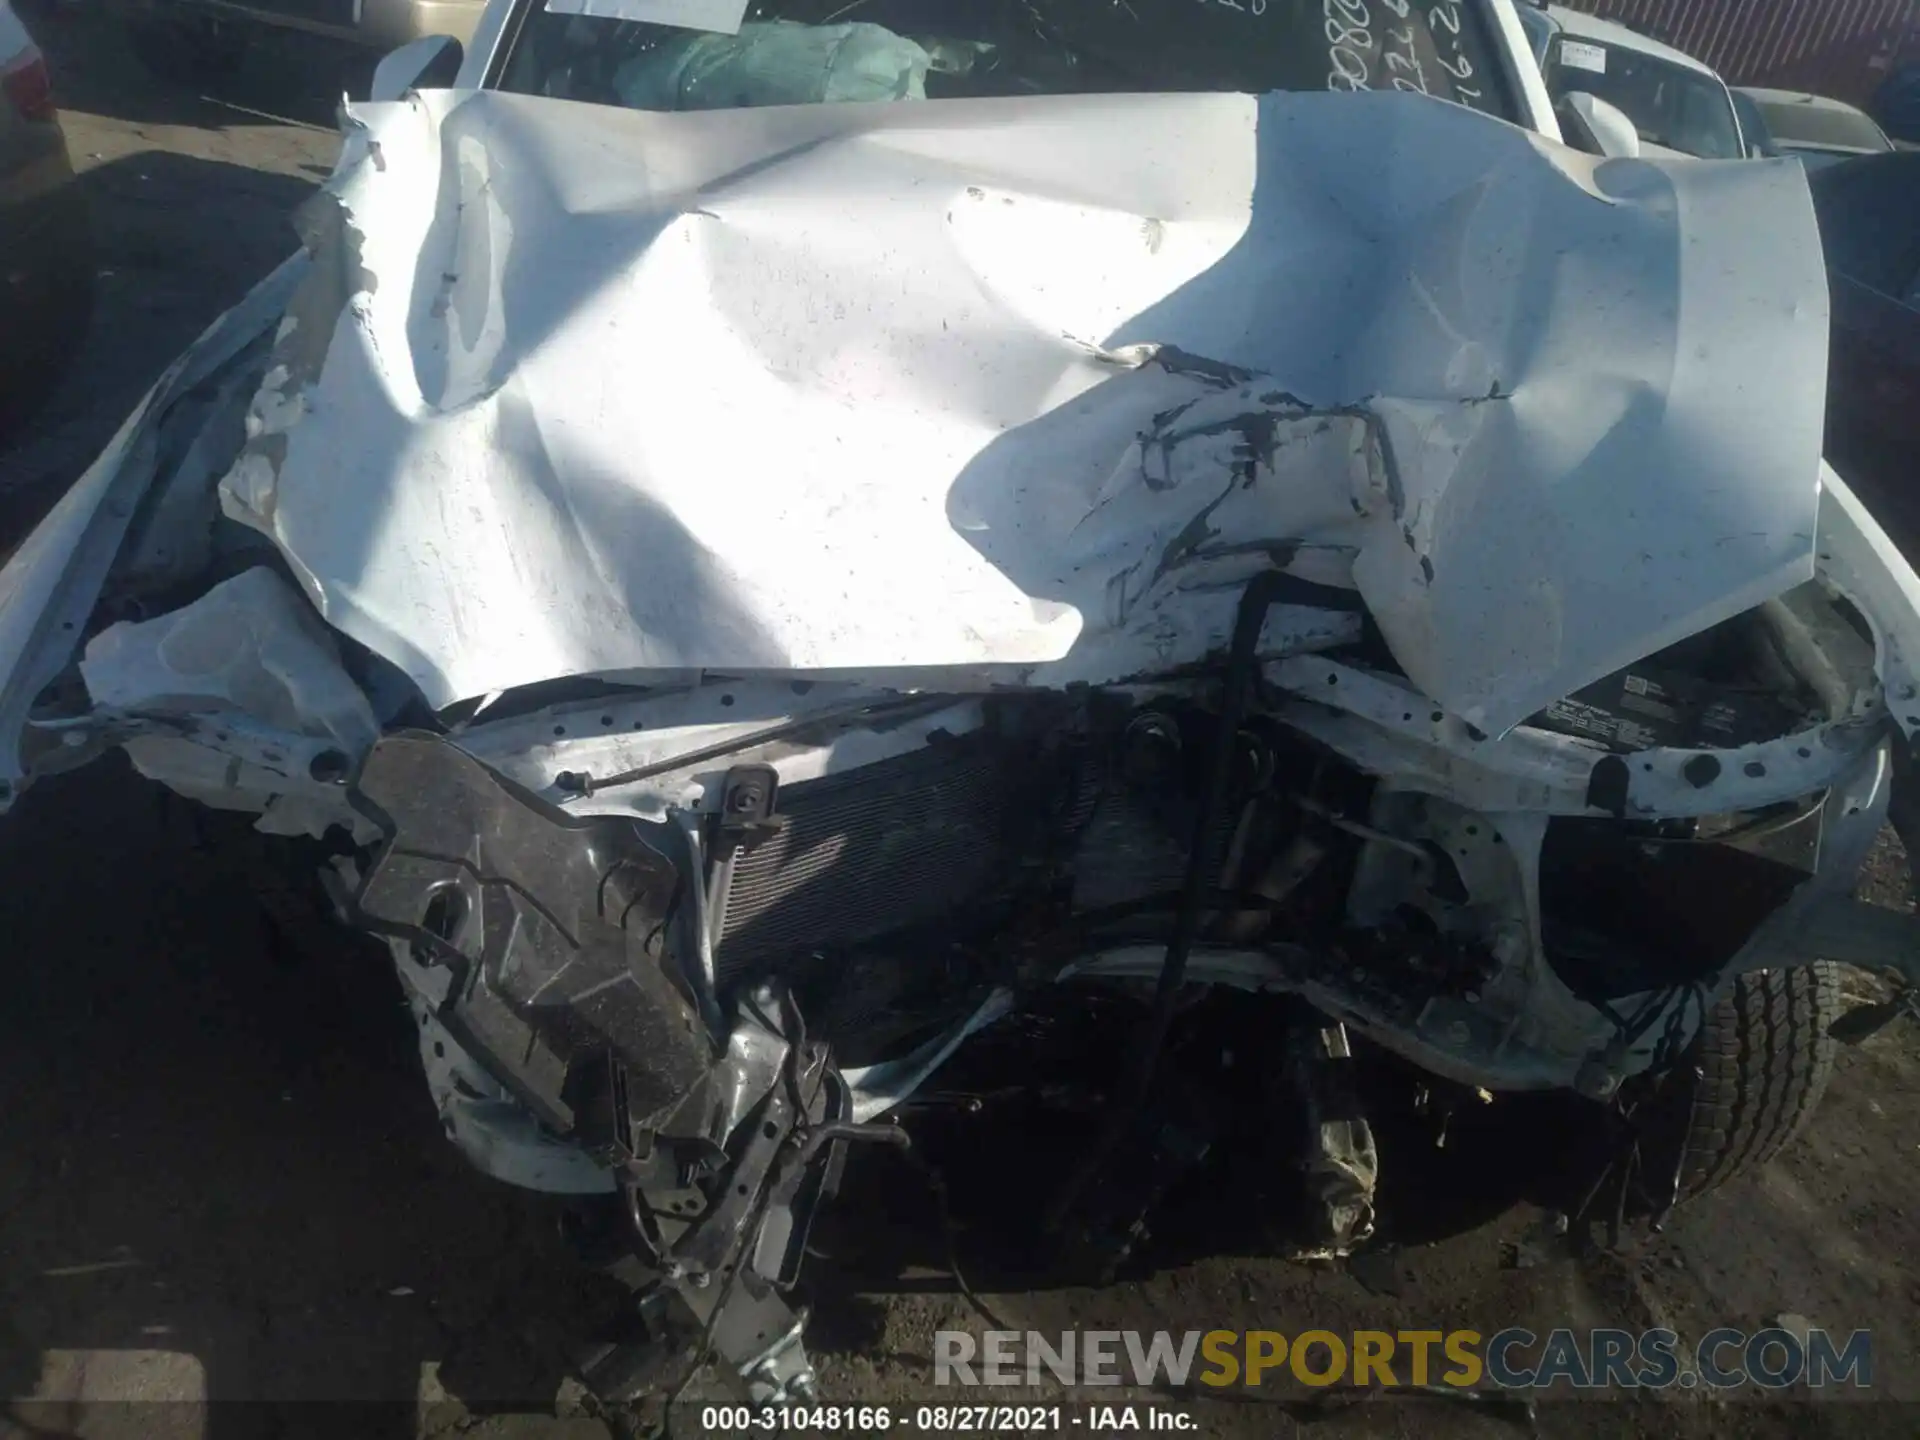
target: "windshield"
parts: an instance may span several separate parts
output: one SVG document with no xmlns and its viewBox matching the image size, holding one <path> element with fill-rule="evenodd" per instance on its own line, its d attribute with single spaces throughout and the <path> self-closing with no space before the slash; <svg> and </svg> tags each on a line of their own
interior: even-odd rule
<svg viewBox="0 0 1920 1440">
<path fill-rule="evenodd" d="M 1845 152 L 1877 152 L 1892 149 L 1891 144 L 1870 118 L 1860 111 L 1833 103 L 1816 104 L 1805 100 L 1757 100 L 1758 105 L 1776 142 L 1782 145 Z"/>
<path fill-rule="evenodd" d="M 1703 158 L 1734 159 L 1744 155 L 1728 89 L 1715 77 L 1626 47 L 1560 36 L 1554 40 L 1543 72 L 1549 94 L 1556 100 L 1569 91 L 1584 91 L 1617 107 L 1630 119 L 1643 142 Z"/>
<path fill-rule="evenodd" d="M 1474 0 L 1130 0 L 747 0 L 526 0 L 494 80 L 500 89 L 641 109 L 688 110 L 828 102 L 1019 96 L 1092 92 L 1248 92 L 1325 89 L 1422 91 L 1504 117 L 1511 113 L 1481 8 Z"/>
</svg>

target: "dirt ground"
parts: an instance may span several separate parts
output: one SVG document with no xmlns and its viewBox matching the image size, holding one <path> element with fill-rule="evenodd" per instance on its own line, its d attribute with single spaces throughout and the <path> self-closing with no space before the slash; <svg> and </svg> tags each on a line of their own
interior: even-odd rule
<svg viewBox="0 0 1920 1440">
<path fill-rule="evenodd" d="M 436 1130 L 395 983 L 377 970 L 319 976 L 283 952 L 185 813 L 115 765 L 38 786 L 0 831 L 1 914 L 14 951 L 0 1025 L 0 1378 L 14 1403 L 0 1436 L 411 1437 L 452 1433 L 537 1440 L 607 1435 L 565 1376 L 573 1327 L 616 1301 L 560 1244 L 550 1206 L 470 1175 Z M 987 1304 L 1015 1329 L 1361 1329 L 1669 1325 L 1692 1337 L 1720 1324 L 1754 1330 L 1785 1313 L 1834 1330 L 1872 1329 L 1876 1370 L 1870 1395 L 1589 1400 L 1543 1405 L 1540 1434 L 1911 1436 L 1920 1432 L 1920 1199 L 1920 1033 L 1897 1028 L 1845 1053 L 1814 1126 L 1763 1173 L 1677 1215 L 1664 1234 L 1630 1254 L 1512 1266 L 1503 1247 L 1535 1221 L 1524 1210 L 1356 1274 L 1236 1255 L 1193 1260 L 1110 1290 L 991 1294 Z M 364 82 L 366 64 L 295 47 L 257 55 L 214 101 L 156 83 L 131 62 L 117 33 L 76 6 L 38 23 L 102 239 L 101 305 L 77 369 L 37 423 L 0 452 L 0 532 L 10 541 L 57 497 L 172 355 L 292 247 L 287 212 L 332 163 L 331 102 Z M 826 1397 L 901 1405 L 929 1400 L 934 1329 L 982 1327 L 936 1264 L 819 1297 L 813 1333 Z M 1459 1403 L 1374 1401 L 1310 1415 L 1282 1403 L 1159 1397 L 1154 1403 L 1192 1415 L 1199 1435 L 1498 1436 L 1516 1433 L 1511 1417 Z M 880 1229 L 914 1223 L 912 1187 L 823 1227 L 818 1249 L 852 1258 Z M 1869 880 L 1881 900 L 1898 894 L 1890 855 Z"/>
</svg>

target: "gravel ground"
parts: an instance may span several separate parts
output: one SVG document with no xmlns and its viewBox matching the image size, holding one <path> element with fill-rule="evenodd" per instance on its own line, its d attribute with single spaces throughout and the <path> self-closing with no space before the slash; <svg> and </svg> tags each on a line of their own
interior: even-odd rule
<svg viewBox="0 0 1920 1440">
<path fill-rule="evenodd" d="M 0 1374 L 16 1403 L 0 1435 L 412 1437 L 448 1433 L 544 1440 L 607 1435 L 565 1376 L 570 1333 L 617 1301 L 560 1246 L 548 1206 L 469 1174 L 436 1132 L 395 984 L 376 968 L 317 973 L 283 953 L 188 814 L 113 764 L 38 787 L 0 833 L 6 924 L 17 945 L 0 1037 Z M 1920 1303 L 1920 1210 L 1909 1185 L 1920 1137 L 1920 1055 L 1913 1035 L 1894 1030 L 1842 1056 L 1833 1089 L 1812 1130 L 1758 1177 L 1678 1215 L 1663 1235 L 1629 1254 L 1512 1268 L 1501 1255 L 1534 1219 L 1523 1210 L 1397 1257 L 1364 1287 L 1353 1274 L 1231 1254 L 1184 1261 L 1110 1290 L 990 1294 L 988 1303 L 1015 1328 L 1428 1328 L 1670 1323 L 1690 1335 L 1722 1323 L 1753 1329 L 1783 1312 L 1877 1337 L 1874 1396 L 1591 1401 L 1544 1406 L 1540 1434 L 1910 1436 L 1920 1431 L 1916 1306 Z M 135 66 L 110 28 L 73 9 L 37 26 L 53 58 L 71 146 L 102 232 L 102 303 L 78 366 L 41 418 L 0 453 L 0 534 L 9 544 L 79 471 L 174 352 L 292 247 L 286 213 L 331 165 L 333 98 L 364 83 L 365 62 L 293 49 L 261 54 L 213 101 L 156 84 Z M 946 1324 L 982 1329 L 944 1277 L 916 1190 L 873 1174 L 821 1228 L 817 1248 L 832 1256 L 813 1331 L 828 1396 L 899 1405 L 927 1400 L 932 1331 Z M 1278 1403 L 1166 1402 L 1195 1416 L 1199 1435 L 1512 1435 L 1504 1419 L 1468 1406 L 1377 1401 L 1310 1420 Z M 893 1232 L 917 1235 L 930 1264 L 882 1264 Z M 1896 897 L 1897 856 L 1886 853 L 1868 880 L 1878 898 Z"/>
</svg>

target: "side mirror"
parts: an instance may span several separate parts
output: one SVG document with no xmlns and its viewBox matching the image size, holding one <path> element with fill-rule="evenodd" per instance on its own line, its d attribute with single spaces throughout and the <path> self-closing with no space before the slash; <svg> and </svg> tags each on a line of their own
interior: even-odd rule
<svg viewBox="0 0 1920 1440">
<path fill-rule="evenodd" d="M 413 90 L 424 88 L 445 88 L 452 85 L 462 65 L 463 51 L 460 41 L 447 36 L 433 35 L 411 41 L 386 54 L 376 65 L 370 85 L 370 99 L 374 102 L 397 101 Z"/>
<path fill-rule="evenodd" d="M 1588 92 L 1575 90 L 1564 93 L 1555 104 L 1555 111 L 1568 144 L 1587 153 L 1610 158 L 1636 158 L 1641 154 L 1638 132 L 1630 119 L 1614 105 Z"/>
</svg>

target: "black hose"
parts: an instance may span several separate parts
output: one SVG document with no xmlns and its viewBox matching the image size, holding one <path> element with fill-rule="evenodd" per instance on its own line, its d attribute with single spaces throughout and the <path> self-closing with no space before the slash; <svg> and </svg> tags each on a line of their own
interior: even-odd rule
<svg viewBox="0 0 1920 1440">
<path fill-rule="evenodd" d="M 1291 578 L 1275 570 L 1256 575 L 1243 589 L 1237 609 L 1206 789 L 1195 815 L 1184 882 L 1171 934 L 1157 981 L 1153 1005 L 1131 1073 L 1094 1144 L 1049 1208 L 1046 1228 L 1057 1231 L 1118 1146 L 1148 1098 L 1208 897 L 1213 891 L 1215 829 L 1231 783 L 1237 738 L 1252 694 L 1260 637 L 1268 611 Z"/>
</svg>

